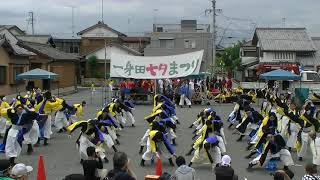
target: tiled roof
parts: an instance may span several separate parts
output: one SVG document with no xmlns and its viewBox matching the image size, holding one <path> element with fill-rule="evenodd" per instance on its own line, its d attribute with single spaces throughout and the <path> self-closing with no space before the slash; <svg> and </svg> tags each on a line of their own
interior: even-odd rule
<svg viewBox="0 0 320 180">
<path fill-rule="evenodd" d="M 2 29 L 0 29 L 0 35 L 1 35 L 7 40 L 14 51 L 14 54 L 21 56 L 24 56 L 35 55 L 35 54 L 17 45 L 16 42 L 18 41 L 17 39 L 8 29 L 4 28 Z"/>
<path fill-rule="evenodd" d="M 26 33 L 17 26 L 15 25 L 0 25 L 0 29 L 6 29 L 10 30 L 14 28 L 17 28 L 15 29 L 21 33 L 21 34 L 25 34 Z"/>
<path fill-rule="evenodd" d="M 20 40 L 26 42 L 32 42 L 42 44 L 49 44 L 47 43 L 51 40 L 49 39 L 52 39 L 51 35 L 26 35 L 22 36 L 15 36 Z"/>
<path fill-rule="evenodd" d="M 0 28 L 12 29 L 10 28 L 15 27 L 15 25 L 0 25 Z"/>
<path fill-rule="evenodd" d="M 127 51 L 132 53 L 133 54 L 137 56 L 141 56 L 143 54 L 139 52 L 126 46 L 116 43 L 108 43 L 107 46 L 115 46 Z M 90 54 L 94 53 L 100 50 L 106 48 L 104 47 L 100 47 L 96 49 L 90 52 L 89 52 L 86 54 L 84 55 L 86 56 Z"/>
<path fill-rule="evenodd" d="M 79 57 L 71 54 L 70 53 L 66 53 L 50 46 L 45 44 L 34 43 L 28 42 L 19 41 L 18 44 L 20 46 L 33 52 L 37 54 L 43 55 L 49 58 L 56 60 L 79 60 Z"/>
<path fill-rule="evenodd" d="M 259 44 L 262 50 L 267 51 L 316 51 L 316 49 L 312 42 L 312 41 L 307 32 L 305 28 L 257 28 L 255 32 L 255 36 L 258 38 Z"/>
<path fill-rule="evenodd" d="M 77 33 L 77 35 L 82 35 L 82 34 L 87 32 L 98 27 L 102 27 L 111 31 L 119 35 L 120 36 L 126 36 L 126 35 L 110 27 L 106 24 L 102 23 L 104 22 L 99 21 L 98 23 L 83 30 Z"/>
</svg>

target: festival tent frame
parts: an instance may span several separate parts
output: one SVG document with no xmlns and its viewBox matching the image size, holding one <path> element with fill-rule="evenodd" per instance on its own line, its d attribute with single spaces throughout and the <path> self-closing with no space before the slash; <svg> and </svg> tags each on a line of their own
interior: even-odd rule
<svg viewBox="0 0 320 180">
<path fill-rule="evenodd" d="M 269 71 L 271 72 L 264 73 L 259 76 L 260 79 L 269 80 L 280 80 L 284 81 L 291 80 L 300 80 L 301 77 L 300 76 L 285 70 L 281 69 L 276 69 L 278 70 Z"/>
</svg>

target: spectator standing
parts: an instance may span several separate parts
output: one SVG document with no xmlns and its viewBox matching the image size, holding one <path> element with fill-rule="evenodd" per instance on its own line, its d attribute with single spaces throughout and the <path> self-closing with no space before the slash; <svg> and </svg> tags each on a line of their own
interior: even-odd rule
<svg viewBox="0 0 320 180">
<path fill-rule="evenodd" d="M 133 79 L 130 79 L 128 82 L 128 86 L 127 84 L 130 93 L 135 93 L 135 83 Z"/>
<path fill-rule="evenodd" d="M 127 88 L 127 84 L 125 80 L 123 79 L 120 83 L 120 93 L 123 100 L 125 97 L 126 92 Z"/>
<path fill-rule="evenodd" d="M 180 87 L 177 85 L 176 85 L 173 90 L 174 94 L 173 93 L 174 99 L 175 106 L 176 105 L 178 105 L 180 101 Z"/>
<path fill-rule="evenodd" d="M 317 166 L 313 164 L 310 163 L 305 166 L 305 170 L 307 174 L 305 174 L 302 178 L 302 180 L 320 180 L 320 177 L 317 172 Z"/>
<path fill-rule="evenodd" d="M 170 87 L 172 90 L 173 86 L 173 83 L 171 79 L 166 79 L 166 81 L 169 89 Z"/>
<path fill-rule="evenodd" d="M 209 90 L 210 88 L 210 80 L 208 75 L 205 82 L 206 84 L 206 86 Z"/>
<path fill-rule="evenodd" d="M 13 168 L 11 170 L 11 177 L 15 179 L 16 180 L 28 180 L 29 173 L 30 174 L 33 170 L 34 169 L 30 166 L 26 166 L 25 164 L 21 163 L 14 165 Z"/>
<path fill-rule="evenodd" d="M 238 180 L 238 178 L 234 171 L 234 170 L 231 166 L 231 159 L 229 155 L 224 155 L 221 160 L 221 164 L 216 167 L 215 166 L 214 172 L 215 170 L 216 180 Z"/>
<path fill-rule="evenodd" d="M 190 109 L 191 107 L 191 102 L 188 97 L 189 91 L 188 93 L 189 89 L 188 84 L 184 83 L 183 82 L 180 88 L 180 100 L 179 104 L 182 109 L 185 103 L 186 101 L 186 103 L 189 107 Z"/>
<path fill-rule="evenodd" d="M 194 169 L 186 165 L 186 162 L 184 157 L 180 156 L 176 158 L 176 163 L 178 167 L 174 173 L 171 177 L 170 180 L 196 180 L 196 174 Z"/>
<path fill-rule="evenodd" d="M 137 178 L 133 171 L 131 169 L 129 163 L 130 165 L 130 161 L 127 156 L 124 152 L 116 152 L 114 155 L 113 159 L 113 163 L 114 169 L 108 172 L 108 179 L 113 180 L 136 180 Z"/>
<path fill-rule="evenodd" d="M 158 82 L 158 89 L 159 87 L 158 92 L 159 94 L 163 94 L 164 87 L 164 83 L 162 79 L 159 79 Z"/>
<path fill-rule="evenodd" d="M 189 98 L 192 102 L 193 93 L 194 95 L 195 85 L 193 80 L 189 80 Z"/>
<path fill-rule="evenodd" d="M 155 85 L 154 80 L 150 80 L 150 91 L 156 93 L 154 92 L 155 88 Z"/>
<path fill-rule="evenodd" d="M 232 82 L 231 78 L 228 78 L 226 88 L 227 86 L 227 88 L 229 92 L 232 88 Z"/>
<path fill-rule="evenodd" d="M 10 170 L 11 166 L 10 165 L 10 161 L 5 159 L 1 159 L 0 162 L 0 179 L 3 180 L 12 180 L 14 179 L 10 178 Z"/>
<path fill-rule="evenodd" d="M 179 82 L 178 79 L 173 79 L 172 82 L 173 88 L 176 88 L 177 87 Z"/>
<path fill-rule="evenodd" d="M 221 91 L 222 91 L 222 83 L 221 79 L 219 79 L 216 84 L 217 88 Z"/>
<path fill-rule="evenodd" d="M 143 93 L 148 93 L 149 88 L 150 88 L 149 84 L 150 84 L 147 80 L 143 80 L 141 85 L 143 90 Z"/>
<path fill-rule="evenodd" d="M 84 176 L 86 177 L 86 180 L 100 180 L 100 176 L 102 179 L 106 177 L 106 170 L 103 169 L 103 163 L 101 159 L 96 152 L 95 147 L 91 147 L 93 146 L 89 147 L 88 146 L 87 151 L 88 159 L 83 161 L 82 165 L 83 165 Z M 99 174 L 98 172 L 98 169 L 101 170 Z"/>
<path fill-rule="evenodd" d="M 227 82 L 225 77 L 224 76 L 221 82 L 222 86 L 223 89 L 224 87 L 225 89 L 226 85 Z"/>
</svg>

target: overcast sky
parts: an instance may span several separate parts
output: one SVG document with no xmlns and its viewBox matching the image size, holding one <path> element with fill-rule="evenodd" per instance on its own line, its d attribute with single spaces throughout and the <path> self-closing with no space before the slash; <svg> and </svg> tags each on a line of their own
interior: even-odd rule
<svg viewBox="0 0 320 180">
<path fill-rule="evenodd" d="M 283 26 L 282 19 L 286 17 L 286 27 L 307 27 L 309 32 L 313 36 L 320 36 L 320 0 L 217 0 L 217 8 L 222 9 L 222 13 L 218 13 L 217 21 L 219 36 L 240 37 L 250 36 L 250 33 L 254 27 L 254 23 L 261 27 L 279 27 Z M 71 35 L 71 6 L 75 6 L 75 31 L 77 32 L 101 20 L 101 0 L 0 0 L 0 24 L 14 24 L 25 30 L 31 31 L 31 26 L 27 27 L 28 12 L 33 10 L 35 19 L 35 29 L 36 33 L 64 36 Z M 104 22 L 115 29 L 125 33 L 136 34 L 136 32 L 143 32 L 150 31 L 154 20 L 158 23 L 177 23 L 182 19 L 196 19 L 202 23 L 207 23 L 211 22 L 210 16 L 205 16 L 204 10 L 210 8 L 211 4 L 210 0 L 104 0 Z M 225 33 L 222 31 L 228 27 Z M 128 26 L 128 18 L 130 22 Z"/>
</svg>

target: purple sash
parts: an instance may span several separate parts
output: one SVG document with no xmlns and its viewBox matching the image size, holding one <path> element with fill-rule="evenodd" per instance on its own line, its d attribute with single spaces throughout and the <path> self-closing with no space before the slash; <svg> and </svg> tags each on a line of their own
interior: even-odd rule
<svg viewBox="0 0 320 180">
<path fill-rule="evenodd" d="M 47 101 L 47 99 L 45 99 L 42 104 L 38 112 L 38 115 L 37 120 L 39 125 L 42 126 L 43 126 L 48 117 L 48 116 L 44 114 L 44 108 Z"/>
<path fill-rule="evenodd" d="M 104 141 L 104 137 L 97 125 L 95 127 L 96 132 L 97 130 L 98 137 L 95 138 L 99 138 L 98 139 L 102 144 Z"/>
</svg>

